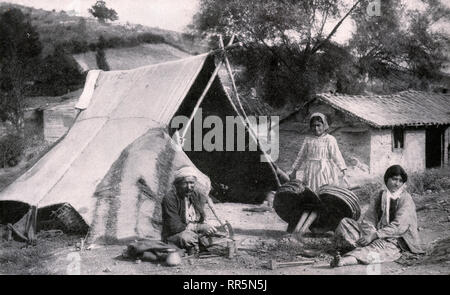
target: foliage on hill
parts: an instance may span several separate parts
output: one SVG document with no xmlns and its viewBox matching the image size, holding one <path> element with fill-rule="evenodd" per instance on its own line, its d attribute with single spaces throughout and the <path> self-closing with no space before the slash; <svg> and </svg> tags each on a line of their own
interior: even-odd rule
<svg viewBox="0 0 450 295">
<path fill-rule="evenodd" d="M 420 0 L 425 7 L 423 11 L 405 9 L 401 0 L 388 0 L 382 1 L 360 0 L 351 2 L 338 0 L 290 0 L 282 1 L 260 0 L 231 0 L 227 1 L 215 0 L 200 0 L 200 10 L 194 18 L 191 28 L 201 35 L 209 37 L 216 43 L 218 33 L 227 39 L 233 35 L 245 45 L 242 49 L 233 51 L 233 62 L 244 67 L 245 73 L 240 76 L 238 83 L 251 85 L 258 91 L 258 95 L 276 107 L 288 104 L 302 104 L 310 99 L 317 92 L 330 91 L 351 94 L 358 94 L 379 89 L 389 91 L 400 86 L 428 91 L 431 80 L 440 78 L 441 67 L 449 60 L 445 55 L 450 43 L 449 35 L 433 30 L 433 26 L 438 22 L 450 23 L 450 9 L 444 5 L 442 0 Z M 345 20 L 350 18 L 354 21 L 356 29 L 346 45 L 334 42 L 332 38 Z M 374 3 L 380 4 L 380 14 L 375 16 L 366 11 Z M 395 84 L 388 87 L 369 87 L 369 82 L 376 79 L 385 84 Z M 390 83 L 393 72 L 397 81 Z"/>
<path fill-rule="evenodd" d="M 107 20 L 114 21 L 118 19 L 118 15 L 116 11 L 112 9 L 106 7 L 106 2 L 101 0 L 99 0 L 88 10 L 90 14 L 91 14 L 95 17 L 101 22 L 106 22 Z"/>
<path fill-rule="evenodd" d="M 39 35 L 34 28 L 29 23 L 25 15 L 20 10 L 12 9 L 0 14 L 0 113 L 0 119 L 10 121 L 15 127 L 18 133 L 22 130 L 23 124 L 23 100 L 26 90 L 27 82 L 32 78 L 35 69 L 34 65 L 40 62 L 39 58 L 42 47 L 39 39 Z"/>
<path fill-rule="evenodd" d="M 48 11 L 14 4 L 4 3 L 0 3 L 0 13 L 12 8 L 17 8 L 30 17 L 31 23 L 36 29 L 39 34 L 43 48 L 42 55 L 45 56 L 51 54 L 56 46 L 62 46 L 67 52 L 72 54 L 81 53 L 89 51 L 96 51 L 100 35 L 105 39 L 107 48 L 113 48 L 130 47 L 145 43 L 157 44 L 160 43 L 165 43 L 190 54 L 204 52 L 208 49 L 199 39 L 187 34 L 132 24 L 120 24 L 102 23 L 93 18 L 87 18 L 70 15 L 66 12 L 62 11 Z"/>
</svg>

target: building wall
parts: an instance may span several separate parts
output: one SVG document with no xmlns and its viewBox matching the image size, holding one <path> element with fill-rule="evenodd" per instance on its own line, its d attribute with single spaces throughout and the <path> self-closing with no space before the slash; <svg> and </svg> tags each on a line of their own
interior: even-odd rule
<svg viewBox="0 0 450 295">
<path fill-rule="evenodd" d="M 68 130 L 72 125 L 76 116 L 77 112 L 76 108 L 70 107 L 65 108 L 56 108 L 48 109 L 44 111 L 44 138 L 47 142 L 52 143 L 57 141 L 61 137 L 66 134 Z"/>
<path fill-rule="evenodd" d="M 369 169 L 370 153 L 370 129 L 367 125 L 328 106 L 319 102 L 310 104 L 308 108 L 305 112 L 299 112 L 285 121 L 280 125 L 280 133 L 281 151 L 280 155 L 282 166 L 286 166 L 284 162 L 293 162 L 296 154 L 300 148 L 304 138 L 309 132 L 309 121 L 310 115 L 316 112 L 322 113 L 326 115 L 330 126 L 329 133 L 335 137 L 338 143 L 341 152 L 346 162 L 347 166 L 357 165 Z M 295 147 L 296 152 L 288 151 Z M 285 154 L 289 154 L 287 160 Z"/>
<path fill-rule="evenodd" d="M 29 109 L 24 111 L 24 127 L 25 137 L 28 138 L 32 137 L 37 138 L 42 138 L 43 134 L 43 114 L 41 110 L 35 109 Z M 8 135 L 9 134 L 15 134 L 17 131 L 14 125 L 9 121 L 4 122 L 0 122 L 0 138 Z"/>
<path fill-rule="evenodd" d="M 285 121 L 280 126 L 280 137 L 281 145 L 280 162 L 281 166 L 286 166 L 294 160 L 296 153 L 289 150 L 293 148 L 298 149 L 309 129 L 309 116 L 315 112 L 320 112 L 325 114 L 330 122 L 330 132 L 336 139 L 347 165 L 350 168 L 355 165 L 355 159 L 359 168 L 367 169 L 371 177 L 382 175 L 389 166 L 395 164 L 401 164 L 408 172 L 425 171 L 425 129 L 405 130 L 404 137 L 404 148 L 400 150 L 393 150 L 392 145 L 392 129 L 375 129 L 364 123 L 327 105 L 316 101 L 310 104 L 307 109 L 297 113 Z M 450 130 L 448 129 L 445 134 L 446 144 L 445 158 L 448 162 L 448 150 L 449 146 L 448 141 Z"/>
<path fill-rule="evenodd" d="M 355 161 L 369 168 L 371 147 L 370 132 L 369 130 L 360 132 L 344 131 L 338 130 L 332 134 L 336 139 L 339 145 L 339 147 L 343 156 L 346 161 L 347 166 L 355 165 L 354 164 Z"/>
<path fill-rule="evenodd" d="M 24 119 L 25 137 L 27 138 L 42 139 L 43 137 L 43 111 L 41 110 L 36 109 L 32 110 L 29 110 L 24 113 Z"/>
<path fill-rule="evenodd" d="M 421 129 L 417 130 L 405 130 L 404 137 L 404 148 L 402 149 L 393 151 L 392 144 L 392 129 L 371 129 L 370 148 L 370 173 L 373 175 L 382 175 L 388 167 L 395 164 L 399 164 L 408 172 L 419 172 L 425 170 L 425 130 Z"/>
</svg>

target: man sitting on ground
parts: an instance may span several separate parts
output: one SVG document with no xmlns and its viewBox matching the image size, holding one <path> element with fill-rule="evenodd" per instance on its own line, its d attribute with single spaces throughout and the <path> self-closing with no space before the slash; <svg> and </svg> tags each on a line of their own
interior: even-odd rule
<svg viewBox="0 0 450 295">
<path fill-rule="evenodd" d="M 216 232 L 216 228 L 204 222 L 206 218 L 204 208 L 208 198 L 196 190 L 196 186 L 197 178 L 195 169 L 191 167 L 184 167 L 175 172 L 174 186 L 163 199 L 162 204 L 162 240 L 167 243 L 171 243 L 180 248 L 186 249 L 188 254 L 193 254 L 205 248 L 209 245 L 209 241 L 208 237 L 212 235 Z"/>
</svg>

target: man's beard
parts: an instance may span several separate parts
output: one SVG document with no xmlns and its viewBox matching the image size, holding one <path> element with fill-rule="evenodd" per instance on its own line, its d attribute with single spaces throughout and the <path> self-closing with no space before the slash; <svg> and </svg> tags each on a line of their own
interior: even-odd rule
<svg viewBox="0 0 450 295">
<path fill-rule="evenodd" d="M 190 190 L 188 189 L 185 191 L 180 192 L 180 195 L 184 198 L 192 198 L 194 195 L 194 190 Z"/>
<path fill-rule="evenodd" d="M 185 197 L 192 198 L 194 195 L 194 190 L 189 190 L 185 193 Z"/>
</svg>

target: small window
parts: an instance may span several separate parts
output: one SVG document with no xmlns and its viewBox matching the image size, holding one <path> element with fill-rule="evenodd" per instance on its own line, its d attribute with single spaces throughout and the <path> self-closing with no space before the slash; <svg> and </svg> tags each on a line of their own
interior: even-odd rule
<svg viewBox="0 0 450 295">
<path fill-rule="evenodd" d="M 400 127 L 395 127 L 393 130 L 393 149 L 403 149 L 404 147 L 404 129 Z"/>
</svg>

